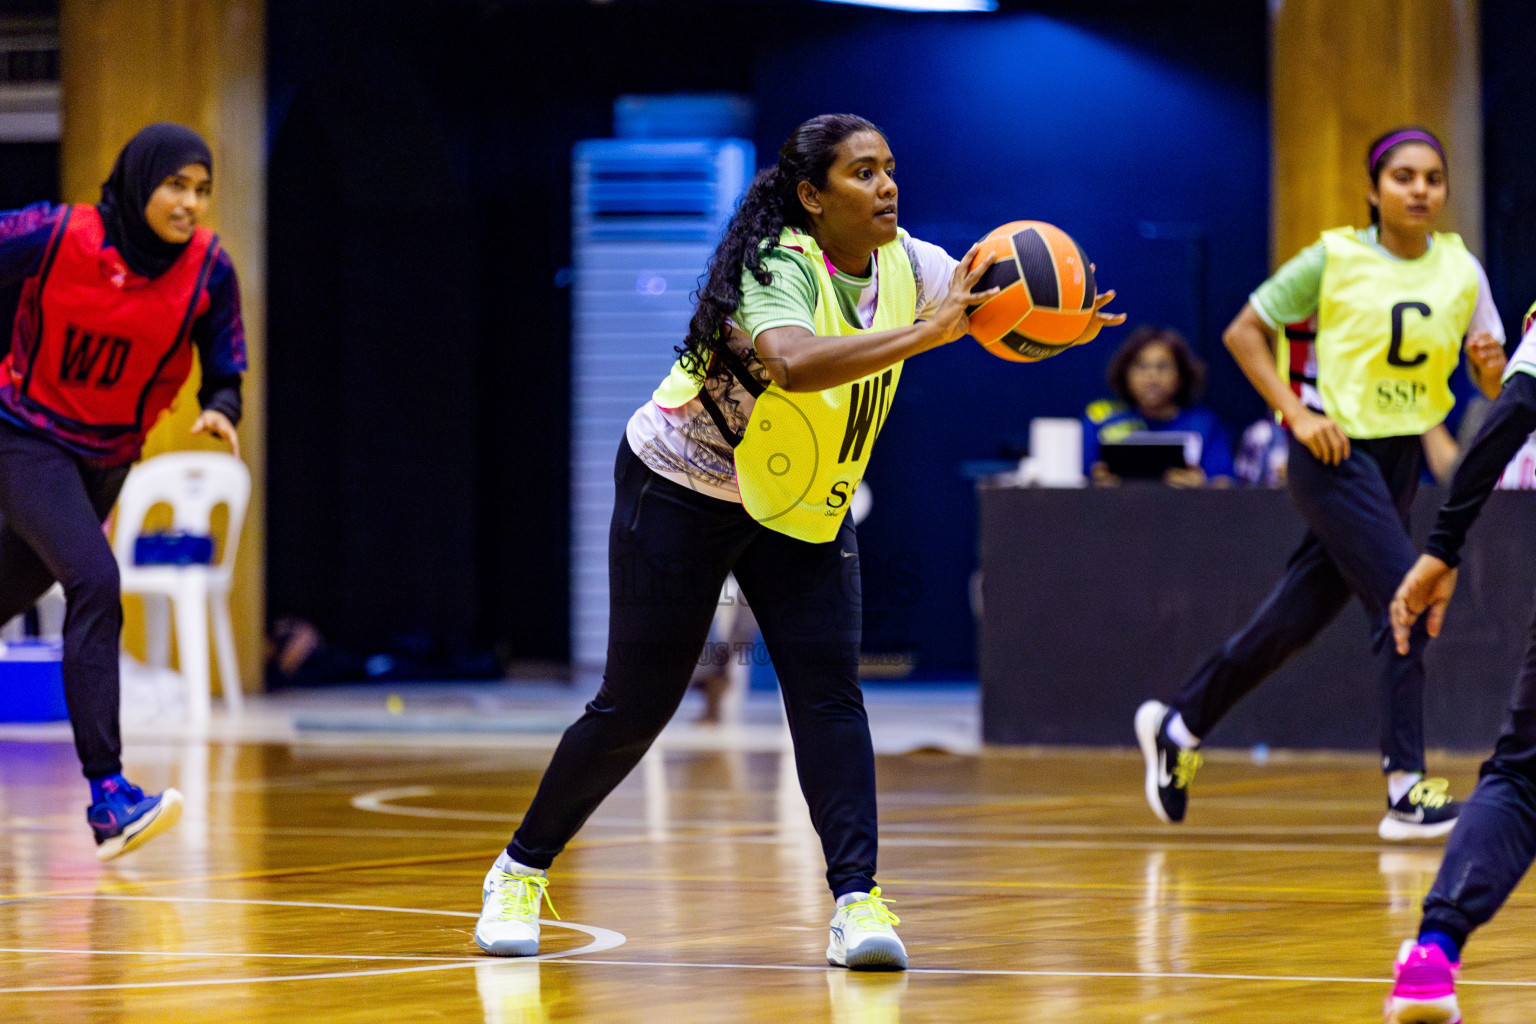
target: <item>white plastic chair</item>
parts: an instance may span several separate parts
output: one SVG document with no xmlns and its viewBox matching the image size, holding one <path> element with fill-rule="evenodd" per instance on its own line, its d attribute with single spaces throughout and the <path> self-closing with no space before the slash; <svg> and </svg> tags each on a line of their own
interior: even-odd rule
<svg viewBox="0 0 1536 1024">
<path fill-rule="evenodd" d="M 151 669 L 163 675 L 169 662 L 171 619 L 167 605 L 173 606 L 180 677 L 186 686 L 189 722 L 197 728 L 208 724 L 211 703 L 210 624 L 225 704 L 232 713 L 242 709 L 242 696 L 229 605 L 234 562 L 250 489 L 249 469 L 237 458 L 220 452 L 186 452 L 163 453 L 133 467 L 118 498 L 113 546 L 124 594 L 135 593 L 144 597 L 147 662 Z M 135 563 L 135 543 L 142 534 L 146 515 L 159 503 L 171 506 L 173 530 L 191 534 L 212 535 L 212 511 L 221 504 L 227 507 L 227 527 L 215 563 L 182 565 L 140 565 Z"/>
</svg>

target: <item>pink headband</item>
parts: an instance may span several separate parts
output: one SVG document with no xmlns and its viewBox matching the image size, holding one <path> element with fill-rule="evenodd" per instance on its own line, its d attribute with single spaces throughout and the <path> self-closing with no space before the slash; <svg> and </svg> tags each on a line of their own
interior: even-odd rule
<svg viewBox="0 0 1536 1024">
<path fill-rule="evenodd" d="M 1441 157 L 1443 162 L 1445 158 L 1441 143 L 1435 136 L 1422 130 L 1410 129 L 1392 133 L 1380 141 L 1371 151 L 1369 165 L 1370 171 L 1374 174 L 1380 162 L 1388 150 L 1401 143 L 1411 141 L 1422 142 L 1432 147 Z"/>
</svg>

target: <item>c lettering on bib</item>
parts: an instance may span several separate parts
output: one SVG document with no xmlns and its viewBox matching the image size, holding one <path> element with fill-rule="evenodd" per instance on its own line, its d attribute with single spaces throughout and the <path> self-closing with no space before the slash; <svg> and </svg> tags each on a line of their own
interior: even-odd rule
<svg viewBox="0 0 1536 1024">
<path fill-rule="evenodd" d="M 1404 358 L 1402 351 L 1404 324 L 1404 314 L 1410 310 L 1416 311 L 1421 317 L 1428 318 L 1431 314 L 1431 309 L 1426 303 L 1415 301 L 1407 301 L 1394 304 L 1391 309 L 1391 332 L 1389 349 L 1386 357 L 1389 364 L 1402 367 L 1412 367 L 1420 365 L 1428 360 L 1428 353 L 1420 352 L 1412 358 Z"/>
</svg>

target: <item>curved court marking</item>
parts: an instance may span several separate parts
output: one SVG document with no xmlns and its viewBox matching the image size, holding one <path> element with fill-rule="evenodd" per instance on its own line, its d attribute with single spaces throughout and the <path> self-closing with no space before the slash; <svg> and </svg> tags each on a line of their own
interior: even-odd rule
<svg viewBox="0 0 1536 1024">
<path fill-rule="evenodd" d="M 435 787 L 413 786 L 377 790 L 355 796 L 349 801 L 355 809 L 380 813 L 417 817 L 485 821 L 516 821 L 518 816 L 504 813 L 447 810 L 434 808 L 403 807 L 395 805 L 390 801 L 430 796 L 436 793 Z"/>
<path fill-rule="evenodd" d="M 48 985 L 0 988 L 0 994 L 133 989 L 189 988 L 203 986 L 256 984 L 291 981 L 343 979 L 455 970 L 497 963 L 546 961 L 604 952 L 624 944 L 628 940 L 621 932 L 572 922 L 540 920 L 542 926 L 571 929 L 591 936 L 592 941 L 575 949 L 513 959 L 472 956 L 419 966 L 265 976 L 194 979 L 175 981 L 72 985 Z M 12 898 L 9 905 L 42 900 L 109 900 L 125 902 L 183 903 L 290 907 L 479 918 L 476 912 L 303 901 L 288 901 L 227 898 L 100 895 L 83 894 Z M 0 949 L 1 952 L 129 956 L 243 956 L 251 958 L 267 958 L 379 960 L 388 958 L 364 955 L 334 954 L 254 954 L 200 953 L 196 951 L 133 951 Z M 419 962 L 449 958 L 400 956 L 396 958 Z"/>
</svg>

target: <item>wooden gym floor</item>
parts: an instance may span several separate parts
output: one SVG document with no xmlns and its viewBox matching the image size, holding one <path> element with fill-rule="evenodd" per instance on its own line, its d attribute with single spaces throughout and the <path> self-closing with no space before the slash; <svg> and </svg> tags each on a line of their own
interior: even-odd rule
<svg viewBox="0 0 1536 1024">
<path fill-rule="evenodd" d="M 336 731 L 267 736 L 223 723 L 208 743 L 142 734 L 129 738 L 129 774 L 147 788 L 181 787 L 189 809 L 176 830 L 111 865 L 98 865 L 83 818 L 85 795 L 71 747 L 56 727 L 0 732 L 0 892 L 0 1020 L 81 1024 L 132 1022 L 656 1022 L 660 1024 L 826 1021 L 836 1024 L 1009 1021 L 1116 1022 L 1379 1021 L 1394 949 L 1416 926 L 1418 904 L 1438 865 L 1439 845 L 1386 845 L 1375 838 L 1382 788 L 1371 755 L 1212 754 L 1197 780 L 1189 821 L 1178 829 L 1157 824 L 1142 801 L 1140 757 L 1132 750 L 918 750 L 880 755 L 881 883 L 895 903 L 913 966 L 906 974 L 854 974 L 824 965 L 829 909 L 820 851 L 773 731 L 676 729 L 600 810 L 555 869 L 550 892 L 562 920 L 546 915 L 544 956 L 515 962 L 481 956 L 471 940 L 481 878 L 531 795 L 555 737 L 548 730 L 512 735 Z M 1467 1021 L 1536 1021 L 1536 907 L 1528 884 L 1471 944 L 1460 990 Z M 1463 796 L 1475 780 L 1476 758 L 1435 758 Z"/>
</svg>

